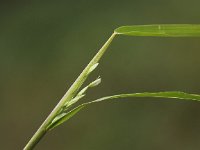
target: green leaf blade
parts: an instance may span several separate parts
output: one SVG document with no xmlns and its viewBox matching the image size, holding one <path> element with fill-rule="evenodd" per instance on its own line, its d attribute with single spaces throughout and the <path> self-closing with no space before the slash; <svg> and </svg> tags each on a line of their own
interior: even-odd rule
<svg viewBox="0 0 200 150">
<path fill-rule="evenodd" d="M 48 128 L 48 130 L 50 130 L 65 122 L 75 115 L 76 114 L 81 110 L 87 106 L 91 104 L 105 101 L 110 100 L 116 99 L 129 98 L 134 98 L 144 97 L 148 98 L 152 97 L 157 98 L 163 98 L 174 99 L 187 100 L 200 101 L 200 95 L 195 94 L 191 94 L 183 92 L 175 91 L 171 91 L 169 92 L 146 92 L 140 93 L 122 94 L 116 95 L 103 97 L 86 103 L 84 103 L 76 107 L 64 115 L 59 119 L 52 123 Z"/>
<path fill-rule="evenodd" d="M 200 37 L 200 24 L 162 24 L 160 25 L 157 24 L 153 25 L 142 25 L 124 26 L 120 27 L 116 29 L 115 28 L 115 33 L 118 34 L 122 35 L 135 36 L 147 36 L 164 37 Z"/>
<path fill-rule="evenodd" d="M 200 95 L 194 94 L 190 94 L 183 92 L 175 91 L 171 91 L 169 92 L 156 92 L 154 93 L 150 92 L 138 93 L 128 94 L 124 94 L 116 95 L 108 97 L 105 97 L 105 100 L 110 99 L 121 98 L 136 97 L 146 97 L 151 98 L 149 97 L 160 98 L 166 98 L 175 99 L 190 100 L 200 101 Z"/>
</svg>

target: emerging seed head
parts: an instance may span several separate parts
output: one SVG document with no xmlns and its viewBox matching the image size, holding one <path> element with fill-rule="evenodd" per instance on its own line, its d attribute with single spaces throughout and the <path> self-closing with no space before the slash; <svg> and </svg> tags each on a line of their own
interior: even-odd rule
<svg viewBox="0 0 200 150">
<path fill-rule="evenodd" d="M 101 82 L 101 78 L 99 77 L 94 81 L 92 82 L 87 86 L 91 88 L 92 87 L 98 86 Z"/>
<path fill-rule="evenodd" d="M 77 95 L 77 96 L 67 103 L 66 106 L 68 107 L 72 105 L 85 96 L 86 95 Z"/>
<path fill-rule="evenodd" d="M 88 71 L 88 75 L 89 74 L 95 70 L 99 64 L 100 63 L 95 63 L 93 66 L 92 65 Z"/>
</svg>

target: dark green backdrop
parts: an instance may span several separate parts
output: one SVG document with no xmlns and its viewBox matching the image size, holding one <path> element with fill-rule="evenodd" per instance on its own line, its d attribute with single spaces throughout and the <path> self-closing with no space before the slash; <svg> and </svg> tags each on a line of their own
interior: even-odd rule
<svg viewBox="0 0 200 150">
<path fill-rule="evenodd" d="M 22 148 L 66 91 L 92 57 L 111 34 L 115 28 L 122 25 L 168 23 L 200 23 L 200 0 L 124 0 L 99 0 L 77 1 L 73 0 L 47 1 L 16 1 L 0 1 L 0 112 L 1 116 L 0 127 L 0 145 L 2 150 L 17 150 Z M 97 104 L 84 110 L 68 122 L 49 133 L 37 146 L 36 150 L 135 150 L 200 150 L 200 103 L 176 100 L 135 98 Z M 92 80 L 101 74 L 102 84 L 98 87 L 91 90 L 83 101 L 86 101 L 103 96 L 121 93 L 153 91 L 179 90 L 192 93 L 200 93 L 200 49 L 200 38 L 161 38 L 127 37 L 122 36 L 115 39 L 105 56 L 101 61 L 98 70 L 88 80 Z"/>
</svg>

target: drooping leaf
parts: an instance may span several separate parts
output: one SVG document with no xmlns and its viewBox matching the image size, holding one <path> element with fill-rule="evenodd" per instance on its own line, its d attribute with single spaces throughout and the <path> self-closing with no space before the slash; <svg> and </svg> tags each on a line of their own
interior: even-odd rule
<svg viewBox="0 0 200 150">
<path fill-rule="evenodd" d="M 114 30 L 116 34 L 134 36 L 150 36 L 167 37 L 200 37 L 200 25 L 198 24 L 160 24 L 161 25 L 157 24 L 153 25 L 142 25 L 124 26 L 120 27 Z"/>
<path fill-rule="evenodd" d="M 104 101 L 107 100 L 109 100 L 121 98 L 138 97 L 148 97 L 165 98 L 171 98 L 176 99 L 189 100 L 200 101 L 200 95 L 194 94 L 190 94 L 182 92 L 174 91 L 170 92 L 158 92 L 152 93 L 148 92 L 140 93 L 126 94 L 122 94 L 110 96 L 103 97 L 96 100 L 90 102 L 84 103 L 76 107 L 69 112 L 63 116 L 58 120 L 52 124 L 51 124 L 49 128 L 50 130 L 63 123 L 69 119 L 77 113 L 83 108 L 88 105 L 91 104 Z"/>
</svg>

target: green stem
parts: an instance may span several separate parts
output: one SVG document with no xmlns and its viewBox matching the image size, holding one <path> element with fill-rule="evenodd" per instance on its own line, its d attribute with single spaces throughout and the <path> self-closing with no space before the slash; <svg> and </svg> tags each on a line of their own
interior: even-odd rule
<svg viewBox="0 0 200 150">
<path fill-rule="evenodd" d="M 82 72 L 76 80 L 71 86 L 64 96 L 62 98 L 60 101 L 49 115 L 46 119 L 33 136 L 27 144 L 24 149 L 25 150 L 32 150 L 42 138 L 46 133 L 48 131 L 47 128 L 48 126 L 56 116 L 66 102 L 72 99 L 80 88 L 84 82 L 87 78 L 88 76 L 88 72 L 91 67 L 98 62 L 105 52 L 112 41 L 116 34 L 117 33 L 113 33 L 111 36 L 98 52 L 93 58 L 90 62 Z"/>
</svg>

